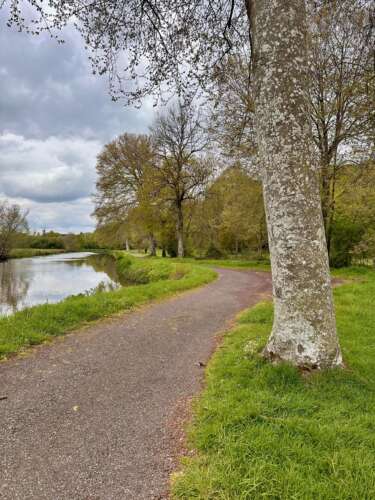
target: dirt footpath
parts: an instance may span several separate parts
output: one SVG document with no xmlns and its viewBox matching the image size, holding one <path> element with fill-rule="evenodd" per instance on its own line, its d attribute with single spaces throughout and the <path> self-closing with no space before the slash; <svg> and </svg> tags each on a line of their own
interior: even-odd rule
<svg viewBox="0 0 375 500">
<path fill-rule="evenodd" d="M 30 354 L 0 364 L 0 396 L 7 395 L 7 399 L 0 400 L 0 498 L 10 500 L 136 500 L 165 498 L 170 474 L 174 464 L 173 451 L 176 445 L 170 427 L 178 406 L 199 391 L 204 369 L 201 365 L 207 361 L 215 345 L 215 336 L 225 329 L 238 312 L 262 299 L 271 289 L 271 275 L 262 272 L 219 269 L 219 280 L 207 286 L 102 322 L 38 348 Z"/>
</svg>

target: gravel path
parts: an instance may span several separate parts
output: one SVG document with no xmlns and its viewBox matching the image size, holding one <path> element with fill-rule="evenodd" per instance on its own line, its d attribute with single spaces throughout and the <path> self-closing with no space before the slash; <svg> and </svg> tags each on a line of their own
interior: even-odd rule
<svg viewBox="0 0 375 500">
<path fill-rule="evenodd" d="M 186 401 L 200 390 L 203 373 L 202 363 L 206 362 L 215 346 L 215 336 L 226 328 L 240 310 L 257 302 L 270 292 L 271 280 L 268 273 L 219 269 L 219 280 L 205 287 L 109 320 L 105 320 L 81 331 L 37 348 L 27 355 L 0 364 L 0 397 L 6 395 L 8 399 L 0 399 L 0 499 L 29 500 L 137 500 L 166 498 L 169 475 L 175 464 L 175 425 Z"/>
</svg>

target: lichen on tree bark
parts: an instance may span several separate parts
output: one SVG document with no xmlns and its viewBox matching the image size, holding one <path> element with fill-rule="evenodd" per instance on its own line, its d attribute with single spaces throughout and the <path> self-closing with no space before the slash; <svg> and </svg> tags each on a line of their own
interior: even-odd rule
<svg viewBox="0 0 375 500">
<path fill-rule="evenodd" d="M 275 315 L 272 333 L 263 354 L 273 361 L 286 361 L 302 367 L 322 369 L 342 365 L 342 359 L 337 337 L 329 267 L 319 191 L 318 173 L 314 165 L 311 131 L 306 111 L 308 49 L 305 0 L 254 0 L 252 14 L 254 45 L 255 122 L 257 136 L 258 160 L 262 167 L 262 176 L 272 268 Z"/>
</svg>

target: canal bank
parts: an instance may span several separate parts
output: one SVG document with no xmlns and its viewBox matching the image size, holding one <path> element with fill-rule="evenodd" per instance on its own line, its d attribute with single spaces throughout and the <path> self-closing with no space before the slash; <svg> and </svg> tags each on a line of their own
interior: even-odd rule
<svg viewBox="0 0 375 500">
<path fill-rule="evenodd" d="M 216 273 L 210 269 L 195 265 L 177 263 L 171 260 L 152 258 L 139 259 L 118 253 L 116 257 L 116 269 L 120 274 L 121 278 L 129 282 L 129 276 L 142 276 L 143 284 L 120 287 L 114 290 L 103 292 L 100 287 L 89 293 L 83 293 L 65 298 L 62 302 L 44 304 L 26 308 L 11 315 L 0 317 L 0 359 L 5 358 L 22 350 L 29 346 L 42 343 L 98 319 L 131 309 L 136 306 L 158 299 L 170 296 L 178 292 L 190 289 L 209 282 L 215 279 Z M 148 282 L 144 281 L 147 276 Z"/>
<path fill-rule="evenodd" d="M 116 261 L 113 256 L 104 254 L 95 254 L 91 252 L 77 252 L 51 255 L 47 256 L 17 259 L 11 259 L 0 263 L 0 315 L 8 315 L 29 307 L 49 303 L 57 303 L 69 296 L 85 293 L 89 293 L 101 286 L 103 291 L 116 288 L 122 284 L 121 280 L 116 270 Z"/>
</svg>

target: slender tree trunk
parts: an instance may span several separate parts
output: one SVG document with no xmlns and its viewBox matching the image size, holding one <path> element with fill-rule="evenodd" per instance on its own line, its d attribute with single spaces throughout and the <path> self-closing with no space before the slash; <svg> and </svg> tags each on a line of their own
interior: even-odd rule
<svg viewBox="0 0 375 500">
<path fill-rule="evenodd" d="M 336 194 L 336 180 L 337 170 L 336 159 L 333 166 L 333 170 L 331 186 L 330 195 L 330 201 L 329 218 L 327 222 L 326 233 L 328 253 L 329 257 L 330 256 L 333 231 L 334 218 L 335 214 L 335 208 L 336 202 L 335 198 Z"/>
<path fill-rule="evenodd" d="M 261 225 L 257 233 L 257 252 L 258 258 L 261 258 L 262 254 L 263 237 L 263 233 Z"/>
<path fill-rule="evenodd" d="M 126 251 L 130 251 L 130 247 L 128 238 L 126 238 L 125 243 L 125 245 Z"/>
<path fill-rule="evenodd" d="M 329 214 L 330 202 L 330 165 L 325 161 L 323 161 L 321 169 L 321 186 L 322 190 L 321 195 L 322 211 L 323 219 L 325 230 L 327 236 L 328 228 L 328 224 L 330 213 Z"/>
<path fill-rule="evenodd" d="M 177 208 L 177 220 L 176 224 L 177 246 L 177 254 L 180 258 L 184 257 L 184 233 L 183 235 L 184 227 L 184 223 L 182 205 L 178 203 Z"/>
<path fill-rule="evenodd" d="M 273 361 L 288 361 L 295 365 L 308 368 L 325 368 L 341 365 L 342 360 L 337 338 L 327 251 L 322 214 L 318 174 L 313 165 L 312 138 L 305 106 L 305 97 L 308 85 L 306 76 L 307 60 L 307 32 L 305 6 L 305 0 L 253 0 L 253 31 L 255 47 L 255 122 L 257 135 L 259 162 L 263 169 L 263 187 L 271 258 L 275 315 L 272 333 L 264 352 L 265 357 Z"/>
<path fill-rule="evenodd" d="M 153 233 L 151 233 L 149 239 L 150 237 L 150 256 L 156 256 L 156 249 L 157 245 L 156 244 L 156 240 Z"/>
</svg>

